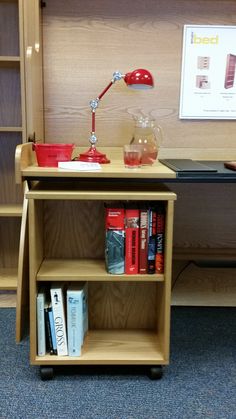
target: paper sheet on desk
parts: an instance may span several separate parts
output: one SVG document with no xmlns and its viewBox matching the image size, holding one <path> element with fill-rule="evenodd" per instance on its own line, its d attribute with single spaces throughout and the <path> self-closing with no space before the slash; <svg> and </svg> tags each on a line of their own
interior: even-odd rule
<svg viewBox="0 0 236 419">
<path fill-rule="evenodd" d="M 66 162 L 58 162 L 58 168 L 62 169 L 80 171 L 94 171 L 101 170 L 101 165 L 98 163 L 92 163 L 76 161 L 68 161 Z"/>
</svg>

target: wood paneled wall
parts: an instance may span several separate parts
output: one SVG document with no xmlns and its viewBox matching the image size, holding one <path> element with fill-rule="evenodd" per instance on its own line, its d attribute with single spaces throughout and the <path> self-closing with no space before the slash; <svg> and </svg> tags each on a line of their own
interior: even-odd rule
<svg viewBox="0 0 236 419">
<path fill-rule="evenodd" d="M 235 24 L 236 10 L 236 1 L 201 0 L 197 2 L 189 0 L 158 0 L 134 1 L 121 0 L 117 2 L 109 0 L 90 1 L 86 0 L 49 0 L 43 13 L 44 59 L 45 137 L 47 142 L 74 142 L 84 150 L 87 146 L 91 127 L 89 101 L 97 96 L 110 80 L 114 71 L 118 69 L 124 72 L 141 67 L 147 68 L 153 73 L 156 88 L 151 91 L 129 91 L 123 82 L 116 83 L 104 97 L 96 113 L 98 145 L 121 145 L 130 141 L 133 130 L 133 116 L 141 112 L 152 115 L 163 128 L 165 133 L 161 151 L 172 149 L 172 157 L 184 155 L 189 152 L 189 157 L 195 158 L 193 150 L 206 150 L 206 156 L 209 149 L 225 150 L 236 159 L 236 121 L 179 120 L 178 116 L 181 69 L 183 24 L 212 24 L 231 25 Z M 235 233 L 236 229 L 235 212 L 236 197 L 234 185 L 169 185 L 178 195 L 175 218 L 175 245 L 182 247 L 236 247 Z"/>
<path fill-rule="evenodd" d="M 97 132 L 100 144 L 118 146 L 126 143 L 131 139 L 133 128 L 132 116 L 142 112 L 153 116 L 163 128 L 165 136 L 162 148 L 235 148 L 236 126 L 235 121 L 200 121 L 178 120 L 183 24 L 208 24 L 235 25 L 236 5 L 235 1 L 203 0 L 198 1 L 188 0 L 135 0 L 120 0 L 119 2 L 108 0 L 93 1 L 89 0 L 49 0 L 44 11 L 44 64 L 46 140 L 50 142 L 61 141 L 72 142 L 86 147 L 90 130 L 90 116 L 89 101 L 97 96 L 110 80 L 114 71 L 118 69 L 124 72 L 141 67 L 149 69 L 153 74 L 155 81 L 155 89 L 151 91 L 129 91 L 123 82 L 116 83 L 104 97 L 97 112 Z"/>
</svg>

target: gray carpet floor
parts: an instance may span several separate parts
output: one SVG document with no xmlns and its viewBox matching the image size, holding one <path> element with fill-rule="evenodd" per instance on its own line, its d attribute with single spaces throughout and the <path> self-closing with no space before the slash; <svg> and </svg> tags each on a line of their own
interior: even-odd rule
<svg viewBox="0 0 236 419">
<path fill-rule="evenodd" d="M 171 345 L 171 364 L 165 368 L 163 379 L 156 381 L 150 380 L 142 370 L 123 368 L 107 369 L 103 368 L 59 369 L 53 381 L 41 381 L 38 367 L 29 366 L 29 339 L 24 339 L 19 345 L 15 344 L 15 309 L 0 309 L 0 419 L 11 419 L 18 418 L 35 419 L 53 418 L 114 419 L 196 419 L 200 418 L 223 419 L 236 419 L 236 308 L 172 307 Z"/>
</svg>

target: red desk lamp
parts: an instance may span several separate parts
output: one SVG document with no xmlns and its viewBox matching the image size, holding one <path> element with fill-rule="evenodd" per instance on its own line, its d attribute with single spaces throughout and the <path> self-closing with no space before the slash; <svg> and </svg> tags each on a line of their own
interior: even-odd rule
<svg viewBox="0 0 236 419">
<path fill-rule="evenodd" d="M 116 81 L 123 79 L 128 87 L 138 90 L 154 88 L 154 83 L 153 78 L 150 72 L 144 69 L 138 69 L 124 75 L 117 71 L 113 74 L 112 80 L 96 99 L 90 101 L 90 106 L 92 114 L 92 126 L 91 135 L 89 140 L 91 145 L 89 149 L 84 153 L 80 154 L 78 160 L 86 162 L 96 162 L 102 164 L 106 163 L 110 163 L 110 161 L 105 154 L 99 152 L 96 148 L 97 138 L 95 132 L 95 113 L 100 101 L 104 95 Z"/>
</svg>

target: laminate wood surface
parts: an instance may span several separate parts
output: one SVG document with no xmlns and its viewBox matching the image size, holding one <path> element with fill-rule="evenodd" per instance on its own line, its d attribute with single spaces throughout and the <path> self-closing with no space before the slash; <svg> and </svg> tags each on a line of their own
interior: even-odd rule
<svg viewBox="0 0 236 419">
<path fill-rule="evenodd" d="M 16 306 L 16 291 L 0 291 L 0 308 L 15 308 Z"/>
<path fill-rule="evenodd" d="M 0 55 L 3 56 L 19 56 L 19 37 L 18 14 L 18 6 L 17 1 L 4 1 L 0 0 L 0 24 L 1 32 Z"/>
<path fill-rule="evenodd" d="M 91 128 L 89 101 L 97 96 L 109 82 L 113 73 L 117 69 L 125 73 L 136 68 L 147 68 L 153 73 L 156 87 L 150 91 L 130 91 L 122 81 L 116 83 L 103 98 L 96 113 L 97 131 L 100 146 L 118 146 L 131 141 L 134 126 L 132 117 L 141 112 L 155 118 L 164 130 L 163 148 L 194 148 L 198 149 L 215 148 L 234 148 L 236 129 L 234 121 L 180 120 L 178 116 L 182 50 L 183 24 L 230 25 L 235 24 L 236 3 L 231 0 L 218 1 L 202 0 L 196 2 L 185 0 L 136 1 L 134 6 L 133 2 L 121 0 L 117 3 L 106 0 L 95 2 L 71 0 L 50 0 L 43 12 L 45 110 L 46 142 L 73 142 L 84 148 L 88 143 L 88 139 Z"/>
<path fill-rule="evenodd" d="M 0 220 L 0 268 L 16 268 L 18 263 L 18 259 L 20 228 L 20 218 L 5 217 L 5 218 L 1 217 Z"/>
<path fill-rule="evenodd" d="M 8 66 L 6 64 L 3 66 L 0 65 L 0 81 L 1 97 L 0 120 L 0 126 L 11 126 L 20 127 L 22 123 L 21 112 L 21 106 L 20 108 L 21 100 L 20 75 L 19 68 L 13 67 L 11 61 Z"/>
<path fill-rule="evenodd" d="M 47 365 L 68 364 L 66 365 L 81 364 L 99 364 L 106 365 L 113 364 L 122 365 L 127 364 L 132 365 L 141 364 L 145 365 L 156 364 L 160 364 L 164 365 L 169 361 L 164 356 L 160 341 L 157 335 L 154 331 L 146 330 L 90 330 L 83 346 L 81 357 L 72 357 L 47 355 L 43 357 L 36 356 L 30 363 L 38 365 L 42 364 Z"/>
<path fill-rule="evenodd" d="M 14 161 L 15 153 L 15 149 L 17 145 L 21 142 L 21 133 L 0 132 L 0 145 L 1 149 L 0 156 L 0 170 L 1 176 L 0 199 L 0 204 L 18 204 L 22 203 L 22 198 L 23 196 L 21 186 L 16 185 L 15 178 L 15 159 Z"/>
</svg>

